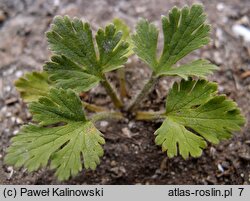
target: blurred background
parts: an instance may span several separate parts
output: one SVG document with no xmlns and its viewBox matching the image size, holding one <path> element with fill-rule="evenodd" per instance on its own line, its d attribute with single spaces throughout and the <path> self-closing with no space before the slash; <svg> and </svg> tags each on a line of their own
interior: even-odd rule
<svg viewBox="0 0 250 201">
<path fill-rule="evenodd" d="M 155 23 L 160 28 L 160 15 L 167 15 L 168 11 L 174 6 L 180 7 L 194 3 L 202 3 L 208 16 L 208 20 L 212 27 L 211 35 L 212 39 L 211 43 L 205 47 L 189 55 L 187 59 L 200 58 L 206 58 L 221 68 L 213 75 L 208 78 L 219 83 L 219 92 L 227 95 L 238 103 L 244 115 L 249 119 L 250 111 L 250 0 L 206 0 L 200 1 L 152 0 L 29 0 L 0 0 L 0 184 L 60 184 L 53 176 L 53 170 L 43 169 L 29 175 L 25 169 L 14 169 L 3 164 L 3 158 L 12 136 L 18 133 L 20 126 L 30 121 L 31 117 L 13 85 L 13 81 L 20 77 L 26 72 L 41 70 L 44 62 L 48 60 L 51 54 L 48 49 L 45 33 L 55 15 L 68 15 L 72 17 L 76 16 L 90 23 L 94 31 L 99 27 L 111 22 L 114 17 L 120 18 L 126 22 L 133 31 L 139 17 L 144 17 Z M 250 184 L 250 132 L 248 120 L 242 131 L 235 134 L 233 138 L 218 145 L 210 145 L 204 152 L 201 158 L 184 160 L 179 157 L 168 159 L 154 143 L 154 130 L 160 125 L 156 123 L 137 122 L 133 121 L 115 123 L 103 121 L 99 123 L 98 127 L 104 134 L 107 142 L 105 146 L 105 155 L 96 171 L 83 171 L 75 177 L 64 183 L 69 184 Z M 141 87 L 141 83 L 149 76 L 149 69 L 134 56 L 129 61 L 126 67 L 126 77 L 130 86 L 134 93 Z M 166 86 L 166 79 L 161 79 L 158 89 L 154 90 L 145 104 L 145 108 L 152 103 L 163 107 L 163 98 L 171 84 L 171 80 Z M 92 97 L 99 97 L 99 104 L 110 104 L 105 99 L 105 94 L 100 98 L 99 94 L 105 93 L 98 87 L 87 96 Z M 113 79 L 112 74 L 109 79 Z"/>
</svg>

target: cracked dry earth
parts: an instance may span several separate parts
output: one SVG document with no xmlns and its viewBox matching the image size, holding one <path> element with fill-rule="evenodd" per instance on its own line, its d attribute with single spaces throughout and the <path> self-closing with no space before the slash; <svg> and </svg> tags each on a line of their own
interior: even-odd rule
<svg viewBox="0 0 250 201">
<path fill-rule="evenodd" d="M 250 44 L 235 36 L 232 31 L 232 26 L 237 23 L 250 28 L 250 1 L 246 0 L 202 1 L 152 0 L 99 0 L 86 1 L 72 0 L 0 0 L 0 148 L 0 184 L 250 184 L 250 137 L 249 133 L 250 101 Z M 160 126 L 158 122 L 152 123 L 130 120 L 121 122 L 101 121 L 97 125 L 105 136 L 106 142 L 104 148 L 106 153 L 96 171 L 83 171 L 73 178 L 64 182 L 58 182 L 53 175 L 53 171 L 45 168 L 33 173 L 28 174 L 25 169 L 14 169 L 2 162 L 10 142 L 10 138 L 18 132 L 21 126 L 32 119 L 25 105 L 21 100 L 13 85 L 13 81 L 27 72 L 41 69 L 44 62 L 49 59 L 50 53 L 48 49 L 44 33 L 48 28 L 54 15 L 63 15 L 76 16 L 89 21 L 95 31 L 98 26 L 103 26 L 114 17 L 123 18 L 133 30 L 139 17 L 145 17 L 154 22 L 160 27 L 160 15 L 165 14 L 173 5 L 182 6 L 186 3 L 190 5 L 195 2 L 203 3 L 208 16 L 208 20 L 212 25 L 213 29 L 211 34 L 212 42 L 207 46 L 189 55 L 185 60 L 197 58 L 205 58 L 221 67 L 209 80 L 219 82 L 219 93 L 224 93 L 237 102 L 243 113 L 248 120 L 242 131 L 235 133 L 233 138 L 218 145 L 209 145 L 200 158 L 183 160 L 180 156 L 169 160 L 159 147 L 155 146 L 153 133 Z M 148 68 L 135 57 L 132 57 L 126 66 L 126 76 L 129 92 L 132 98 L 150 74 Z M 164 108 L 164 97 L 173 82 L 173 78 L 165 78 L 160 80 L 157 87 L 142 104 L 145 110 L 151 107 L 154 111 Z M 97 87 L 84 95 L 85 101 L 108 107 L 113 107 L 109 99 L 101 87 Z M 111 73 L 108 78 L 116 85 L 116 73 Z"/>
</svg>

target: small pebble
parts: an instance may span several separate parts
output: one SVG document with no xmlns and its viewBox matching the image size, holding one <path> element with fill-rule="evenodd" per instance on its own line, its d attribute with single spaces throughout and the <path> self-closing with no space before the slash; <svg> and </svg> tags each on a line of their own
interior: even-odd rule
<svg viewBox="0 0 250 201">
<path fill-rule="evenodd" d="M 224 92 L 224 90 L 225 90 L 223 86 L 219 86 L 218 89 L 219 92 Z"/>
<path fill-rule="evenodd" d="M 110 164 L 110 165 L 114 167 L 115 166 L 117 165 L 116 161 L 112 160 Z"/>
<path fill-rule="evenodd" d="M 159 176 L 155 174 L 150 178 L 155 179 Z"/>
<path fill-rule="evenodd" d="M 19 125 L 24 123 L 22 119 L 20 118 L 16 118 L 16 123 Z"/>
<path fill-rule="evenodd" d="M 145 70 L 141 68 L 139 70 L 140 74 L 145 74 Z"/>
<path fill-rule="evenodd" d="M 216 149 L 213 147 L 211 147 L 210 150 L 210 155 L 214 158 L 216 154 Z"/>
<path fill-rule="evenodd" d="M 3 71 L 3 76 L 5 76 L 12 75 L 15 69 L 16 68 L 11 68 L 5 71 Z"/>
<path fill-rule="evenodd" d="M 239 157 L 247 161 L 250 161 L 250 153 L 243 153 L 239 154 Z"/>
<path fill-rule="evenodd" d="M 224 169 L 221 164 L 218 164 L 217 166 L 219 171 L 222 172 L 224 172 Z"/>
<path fill-rule="evenodd" d="M 15 75 L 17 78 L 21 77 L 23 74 L 23 72 L 19 70 L 19 71 L 16 72 Z"/>
<path fill-rule="evenodd" d="M 109 123 L 106 121 L 101 121 L 100 124 L 101 127 L 107 127 Z"/>
<path fill-rule="evenodd" d="M 228 169 L 230 166 L 229 162 L 225 161 L 223 161 L 221 165 L 223 166 L 221 167 Z"/>
<path fill-rule="evenodd" d="M 130 129 L 134 127 L 135 123 L 136 122 L 130 121 L 128 125 L 128 126 Z"/>
<path fill-rule="evenodd" d="M 122 128 L 122 130 L 123 134 L 129 138 L 131 138 L 131 133 L 129 129 L 127 128 L 129 127 L 126 127 Z"/>
<path fill-rule="evenodd" d="M 237 23 L 245 25 L 249 25 L 250 23 L 249 18 L 246 16 L 244 16 L 238 20 Z"/>
<path fill-rule="evenodd" d="M 128 64 L 132 63 L 132 59 L 130 58 L 128 58 L 127 63 Z"/>
<path fill-rule="evenodd" d="M 225 6 L 223 2 L 222 4 L 221 2 L 217 4 L 216 7 L 217 10 L 220 11 L 224 10 Z"/>
<path fill-rule="evenodd" d="M 126 169 L 122 166 L 118 167 L 115 167 L 110 169 L 110 171 L 114 173 L 116 176 L 114 177 L 120 177 L 126 173 Z"/>
<path fill-rule="evenodd" d="M 11 117 L 12 115 L 12 113 L 11 112 L 7 112 L 6 115 L 6 117 Z"/>
<path fill-rule="evenodd" d="M 57 7 L 60 5 L 60 0 L 54 0 L 54 6 Z"/>
<path fill-rule="evenodd" d="M 11 87 L 10 86 L 6 86 L 4 89 L 5 92 L 9 92 L 11 89 Z"/>
<path fill-rule="evenodd" d="M 7 178 L 9 179 L 13 176 L 14 170 L 12 166 L 9 166 L 7 169 L 7 170 L 9 173 Z"/>
<path fill-rule="evenodd" d="M 11 119 L 11 120 L 13 124 L 16 120 L 16 117 L 12 116 Z"/>
<path fill-rule="evenodd" d="M 224 39 L 223 38 L 223 33 L 222 29 L 218 28 L 216 30 L 216 37 L 220 40 Z"/>
<path fill-rule="evenodd" d="M 213 55 L 214 60 L 217 65 L 221 65 L 223 62 L 223 60 L 219 52 L 217 51 L 215 51 Z"/>
<path fill-rule="evenodd" d="M 147 8 L 143 6 L 144 7 L 136 7 L 135 9 L 137 13 L 144 13 L 147 9 Z"/>
<path fill-rule="evenodd" d="M 250 28 L 243 26 L 244 25 L 235 24 L 234 26 L 233 24 L 232 30 L 237 37 L 242 37 L 245 41 L 246 42 L 250 42 Z"/>
<path fill-rule="evenodd" d="M 5 99 L 5 104 L 8 105 L 10 105 L 17 102 L 18 100 L 18 99 L 14 97 L 6 100 Z"/>
<path fill-rule="evenodd" d="M 13 135 L 15 135 L 20 131 L 18 130 L 14 130 L 13 133 Z"/>
<path fill-rule="evenodd" d="M 1 108 L 3 109 L 0 110 L 1 113 L 6 113 L 7 109 L 7 107 L 5 106 Z"/>
</svg>

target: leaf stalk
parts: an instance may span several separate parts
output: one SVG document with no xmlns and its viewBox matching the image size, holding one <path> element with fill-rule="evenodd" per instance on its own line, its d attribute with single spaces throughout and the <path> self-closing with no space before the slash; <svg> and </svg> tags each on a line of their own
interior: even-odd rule
<svg viewBox="0 0 250 201">
<path fill-rule="evenodd" d="M 155 120 L 162 119 L 166 118 L 165 113 L 165 111 L 150 112 L 146 111 L 139 111 L 135 113 L 137 114 L 136 115 L 135 119 L 138 120 Z"/>
<path fill-rule="evenodd" d="M 84 101 L 85 102 L 82 102 L 83 107 L 92 112 L 100 112 L 109 111 L 105 108 L 100 106 L 94 105 L 96 104 L 91 104 Z"/>
<path fill-rule="evenodd" d="M 105 119 L 115 119 L 120 120 L 124 118 L 121 112 L 100 112 L 100 113 L 92 115 L 92 117 L 90 118 L 92 122 L 94 122 Z"/>
<path fill-rule="evenodd" d="M 136 109 L 145 97 L 150 93 L 152 89 L 155 85 L 157 83 L 158 77 L 154 75 L 154 74 L 153 72 L 150 78 L 144 86 L 142 90 L 140 92 L 132 102 L 127 109 L 127 111 L 131 112 Z"/>
<path fill-rule="evenodd" d="M 117 72 L 118 72 L 118 76 L 120 84 L 120 96 L 123 98 L 127 96 L 128 95 L 126 87 L 125 71 L 125 69 L 123 68 L 119 68 Z"/>
<path fill-rule="evenodd" d="M 104 87 L 106 91 L 111 98 L 114 104 L 117 108 L 119 108 L 123 107 L 123 104 L 119 98 L 117 94 L 114 90 L 113 88 L 107 79 L 105 75 L 103 75 L 101 83 Z"/>
</svg>

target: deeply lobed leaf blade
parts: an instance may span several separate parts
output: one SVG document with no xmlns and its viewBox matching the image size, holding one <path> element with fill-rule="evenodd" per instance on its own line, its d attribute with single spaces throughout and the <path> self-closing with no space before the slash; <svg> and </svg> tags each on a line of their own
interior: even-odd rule
<svg viewBox="0 0 250 201">
<path fill-rule="evenodd" d="M 51 29 L 47 32 L 47 36 L 50 48 L 57 56 L 53 56 L 50 62 L 48 62 L 43 68 L 51 75 L 51 79 L 55 81 L 57 86 L 65 88 L 65 89 L 70 88 L 77 92 L 86 91 L 95 86 L 99 81 L 103 79 L 103 74 L 105 73 L 122 67 L 127 60 L 129 48 L 129 43 L 124 41 L 122 38 L 123 34 L 119 31 L 116 31 L 115 25 L 111 24 L 105 27 L 105 29 L 99 29 L 95 37 L 97 45 L 97 50 L 95 47 L 92 32 L 89 24 L 77 18 L 71 19 L 67 16 L 62 17 L 60 16 L 55 16 Z"/>
<path fill-rule="evenodd" d="M 146 62 L 153 71 L 154 75 L 158 76 L 167 75 L 169 76 L 176 75 L 186 79 L 190 76 L 194 76 L 202 78 L 210 74 L 217 69 L 214 65 L 210 65 L 205 61 L 198 60 L 185 65 L 180 66 L 177 68 L 173 67 L 178 61 L 191 52 L 209 43 L 209 38 L 210 26 L 205 22 L 206 16 L 203 11 L 203 7 L 199 4 L 195 4 L 190 7 L 185 7 L 181 9 L 174 7 L 169 13 L 168 17 L 162 15 L 162 27 L 164 39 L 164 45 L 161 56 L 158 59 L 157 52 L 158 30 L 153 24 L 143 19 L 139 21 L 136 28 L 136 32 L 132 37 L 135 53 L 145 62 Z"/>
<path fill-rule="evenodd" d="M 136 27 L 136 34 L 132 35 L 132 37 L 134 48 L 134 52 L 144 61 L 154 70 L 157 68 L 158 64 L 157 59 L 157 55 L 156 53 L 157 49 L 158 31 L 154 24 L 150 23 L 146 20 L 144 19 L 140 19 Z"/>
<path fill-rule="evenodd" d="M 194 157 L 199 157 L 202 153 L 202 149 L 206 147 L 206 143 L 204 139 L 201 137 L 189 131 L 182 125 L 178 123 L 177 123 L 170 118 L 166 118 L 166 119 L 161 126 L 154 134 L 158 136 L 154 139 L 157 145 L 162 145 L 162 150 L 167 152 L 168 157 L 172 157 L 177 156 L 178 152 L 177 151 L 177 144 L 179 151 L 180 155 L 185 159 L 189 157 L 189 154 Z"/>
<path fill-rule="evenodd" d="M 88 69 L 94 73 L 97 67 L 97 63 L 96 54 L 94 46 L 92 32 L 88 23 L 83 23 L 80 19 L 76 18 L 72 20 L 67 16 L 61 17 L 63 16 L 56 16 L 53 21 L 51 28 L 47 33 L 47 37 L 51 51 L 55 53 L 61 55 L 67 56 L 69 59 L 78 64 L 83 68 Z"/>
<path fill-rule="evenodd" d="M 114 18 L 113 23 L 114 24 L 116 28 L 116 32 L 122 31 L 121 32 L 123 33 L 122 38 L 122 40 L 127 42 L 129 45 L 128 49 L 128 53 L 126 55 L 127 57 L 133 54 L 133 45 L 132 40 L 130 34 L 130 29 L 128 25 L 122 20 L 118 18 Z"/>
<path fill-rule="evenodd" d="M 82 109 L 82 105 L 80 99 L 76 96 L 74 92 L 70 90 L 67 91 L 62 89 L 58 89 L 52 88 L 47 96 L 41 97 L 37 102 L 33 102 L 29 104 L 29 110 L 33 115 L 33 120 L 39 123 L 39 125 L 46 126 L 52 124 L 63 122 L 68 123 L 72 121 L 86 121 L 86 119 L 84 113 Z"/>
<path fill-rule="evenodd" d="M 171 67 L 174 64 L 189 53 L 196 49 L 200 48 L 204 45 L 208 44 L 209 38 L 210 26 L 205 23 L 206 17 L 203 11 L 203 6 L 199 4 L 195 4 L 190 7 L 185 7 L 181 9 L 181 10 L 175 7 L 169 13 L 169 17 L 162 16 L 162 26 L 164 37 L 164 46 L 162 54 L 160 59 L 159 66 L 160 69 L 167 68 Z"/>
<path fill-rule="evenodd" d="M 58 56 L 56 55 L 51 57 L 51 61 L 47 62 L 44 66 L 44 70 L 49 73 L 49 79 L 54 82 L 56 87 L 61 88 L 68 89 L 72 89 L 77 92 L 87 91 L 95 86 L 99 83 L 100 79 L 100 78 L 96 76 L 91 74 L 72 61 L 68 58 L 64 56 Z"/>
<path fill-rule="evenodd" d="M 64 180 L 75 175 L 82 170 L 82 165 L 81 158 L 83 158 L 85 168 L 95 169 L 96 165 L 100 163 L 99 157 L 103 156 L 103 150 L 101 145 L 105 143 L 101 133 L 94 127 L 93 123 L 86 119 L 82 109 L 80 100 L 76 94 L 71 90 L 57 89 L 52 88 L 46 96 L 42 97 L 36 102 L 32 102 L 29 107 L 34 116 L 33 120 L 40 124 L 39 125 L 31 124 L 24 126 L 18 134 L 12 138 L 12 144 L 7 150 L 7 154 L 5 158 L 5 163 L 19 167 L 24 166 L 30 171 L 34 171 L 41 167 L 45 167 L 51 160 L 51 168 L 56 168 L 56 174 L 59 180 Z"/>
<path fill-rule="evenodd" d="M 30 73 L 26 73 L 23 77 L 21 77 L 17 80 L 15 82 L 16 89 L 20 92 L 21 96 L 22 97 L 24 101 L 29 102 L 35 101 L 39 99 L 41 96 L 46 95 L 49 90 L 49 85 L 50 83 L 48 79 L 48 74 L 45 72 L 34 72 Z"/>
<path fill-rule="evenodd" d="M 127 42 L 121 41 L 123 33 L 120 31 L 117 32 L 115 27 L 114 24 L 111 24 L 107 26 L 106 25 L 105 30 L 101 29 L 98 30 L 96 37 L 96 41 L 98 46 L 99 54 L 99 64 L 102 68 L 102 72 L 108 72 L 119 68 L 123 66 L 123 64 L 127 61 L 127 57 L 125 56 L 128 52 L 128 49 L 129 45 Z"/>
<path fill-rule="evenodd" d="M 159 76 L 163 75 L 174 76 L 179 76 L 186 80 L 190 77 L 194 76 L 195 77 L 206 78 L 206 76 L 213 73 L 213 71 L 218 69 L 218 67 L 212 64 L 210 64 L 210 62 L 206 60 L 203 60 L 199 59 L 187 64 L 181 65 L 177 67 L 165 68 L 158 72 L 157 75 Z"/>
<path fill-rule="evenodd" d="M 222 95 L 217 95 L 217 85 L 204 80 L 200 80 L 196 81 L 192 80 L 182 80 L 180 84 L 175 83 L 168 96 L 166 104 L 166 112 L 165 114 L 166 118 L 160 128 L 154 133 L 157 135 L 155 140 L 157 145 L 162 145 L 163 151 L 167 151 L 169 157 L 177 156 L 177 144 L 180 155 L 184 158 L 188 158 L 189 154 L 194 157 L 197 157 L 201 155 L 201 149 L 205 147 L 205 140 L 216 144 L 221 140 L 231 138 L 233 130 L 234 131 L 240 130 L 240 126 L 244 124 L 245 120 L 236 104 L 236 103 Z"/>
</svg>

